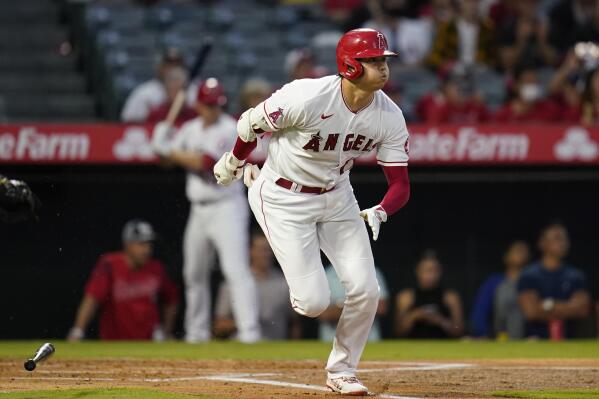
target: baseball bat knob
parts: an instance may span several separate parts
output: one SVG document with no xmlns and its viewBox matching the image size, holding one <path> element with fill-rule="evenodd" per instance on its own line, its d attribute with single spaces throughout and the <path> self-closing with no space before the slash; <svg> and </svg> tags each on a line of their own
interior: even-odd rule
<svg viewBox="0 0 599 399">
<path fill-rule="evenodd" d="M 24 364 L 25 371 L 26 370 L 28 371 L 32 371 L 36 368 L 36 364 L 34 360 L 32 359 L 28 359 Z"/>
</svg>

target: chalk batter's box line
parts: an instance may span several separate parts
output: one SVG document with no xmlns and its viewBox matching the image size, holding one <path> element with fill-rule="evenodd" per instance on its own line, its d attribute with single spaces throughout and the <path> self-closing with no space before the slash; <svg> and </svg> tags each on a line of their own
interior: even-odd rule
<svg viewBox="0 0 599 399">
<path fill-rule="evenodd" d="M 253 378 L 259 376 L 272 376 L 277 374 L 266 373 L 262 374 L 248 374 L 247 376 L 235 375 L 197 376 L 193 377 L 169 378 L 126 379 L 126 380 L 111 378 L 88 378 L 66 377 L 14 377 L 13 380 L 40 380 L 63 381 L 86 381 L 90 382 L 94 381 L 107 382 L 123 381 L 132 382 L 149 382 L 153 383 L 162 382 L 171 382 L 207 380 L 214 381 L 253 384 L 310 390 L 314 390 L 324 392 L 331 392 L 329 389 L 319 385 L 286 382 L 275 380 L 268 380 Z M 374 396 L 387 399 L 425 399 L 418 397 L 401 396 L 390 394 L 372 394 L 369 396 Z"/>
<path fill-rule="evenodd" d="M 207 376 L 178 377 L 162 378 L 128 379 L 125 381 L 136 382 L 150 382 L 155 383 L 205 380 L 227 382 L 264 385 L 309 390 L 313 390 L 323 392 L 331 392 L 328 388 L 318 385 L 282 381 L 271 379 L 263 379 L 255 377 L 270 377 L 280 375 L 271 373 L 255 373 L 251 374 L 231 374 Z M 365 369 L 360 372 L 392 371 L 409 371 L 422 370 L 420 371 L 466 368 L 472 366 L 467 364 L 434 364 L 430 363 L 424 364 L 421 363 L 408 366 L 382 369 Z M 25 380 L 39 379 L 44 380 L 114 381 L 118 379 L 110 378 L 82 378 L 78 379 L 74 377 L 18 377 L 14 379 Z M 388 399 L 424 399 L 417 397 L 403 396 L 385 393 L 370 395 Z M 65 373 L 64 369 L 56 372 Z"/>
</svg>

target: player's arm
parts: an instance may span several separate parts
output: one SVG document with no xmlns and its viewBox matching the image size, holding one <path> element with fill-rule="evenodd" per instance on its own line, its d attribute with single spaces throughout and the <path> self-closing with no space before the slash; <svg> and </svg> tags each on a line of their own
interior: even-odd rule
<svg viewBox="0 0 599 399">
<path fill-rule="evenodd" d="M 533 321 L 546 321 L 558 319 L 562 320 L 571 319 L 580 319 L 588 316 L 590 308 L 590 296 L 586 291 L 582 290 L 576 291 L 568 301 L 561 301 L 550 299 L 541 299 L 535 290 L 526 290 L 519 293 L 518 301 L 526 319 Z"/>
<path fill-rule="evenodd" d="M 321 313 L 318 317 L 321 321 L 328 322 L 336 323 L 339 319 L 343 310 L 343 302 L 339 303 L 333 303 L 329 305 L 325 311 Z"/>
<path fill-rule="evenodd" d="M 218 292 L 215 307 L 215 316 L 213 326 L 213 332 L 215 337 L 222 338 L 226 338 L 230 336 L 235 332 L 237 328 L 234 320 L 231 300 L 231 296 L 228 283 L 224 282 L 220 285 Z"/>
<path fill-rule="evenodd" d="M 110 295 L 112 289 L 111 266 L 109 261 L 102 257 L 96 265 L 86 285 L 83 298 L 78 309 L 74 324 L 67 337 L 70 341 L 76 341 L 85 337 L 85 331 L 89 323 L 94 316 L 99 307 Z"/>
<path fill-rule="evenodd" d="M 258 135 L 264 133 L 269 127 L 263 114 L 256 108 L 249 109 L 242 114 L 237 124 L 237 130 L 238 136 L 232 150 L 224 154 L 214 166 L 214 174 L 219 185 L 229 185 L 234 180 L 241 178 L 242 174 L 242 169 L 246 159 L 250 156 L 251 152 L 257 147 L 257 139 Z M 252 168 L 256 175 L 254 179 L 260 171 L 256 168 Z M 249 171 L 251 177 L 252 167 Z"/>
<path fill-rule="evenodd" d="M 383 126 L 383 136 L 377 146 L 377 162 L 383 169 L 388 185 L 387 191 L 381 203 L 371 208 L 361 211 L 360 214 L 367 222 L 370 226 L 372 231 L 373 240 L 377 240 L 379 233 L 381 223 L 386 222 L 387 218 L 398 211 L 408 202 L 410 195 L 410 186 L 407 167 L 409 158 L 408 144 L 409 136 L 404 117 L 398 109 L 397 112 L 392 114 L 389 119 L 385 121 L 386 126 Z"/>
<path fill-rule="evenodd" d="M 69 333 L 66 340 L 72 341 L 76 341 L 80 340 L 84 338 L 86 329 L 89 323 L 94 316 L 96 312 L 98 307 L 98 303 L 94 297 L 88 294 L 85 294 L 79 306 L 76 316 L 74 324 Z"/>
<path fill-rule="evenodd" d="M 591 298 L 588 292 L 584 290 L 579 290 L 573 294 L 569 300 L 565 301 L 556 301 L 552 312 L 556 319 L 582 319 L 589 316 L 591 305 Z"/>
<path fill-rule="evenodd" d="M 384 298 L 386 299 L 379 299 L 376 315 L 378 317 L 382 317 L 386 315 L 389 309 L 389 303 L 388 299 Z"/>
<path fill-rule="evenodd" d="M 304 104 L 302 100 L 305 91 L 298 80 L 285 85 L 266 100 L 256 106 L 245 111 L 238 120 L 237 127 L 238 137 L 232 151 L 225 153 L 216 164 L 214 168 L 214 173 L 218 183 L 224 185 L 229 185 L 233 180 L 241 178 L 243 171 L 244 183 L 249 187 L 260 171 L 257 167 L 247 168 L 243 170 L 244 162 L 250 155 L 257 145 L 257 136 L 265 132 L 277 132 L 290 127 L 303 125 L 306 119 Z"/>
<path fill-rule="evenodd" d="M 457 337 L 462 335 L 464 326 L 463 311 L 459 294 L 454 291 L 447 291 L 445 294 L 443 299 L 445 304 L 449 310 L 450 315 L 447 323 L 443 323 L 442 327 L 450 336 Z"/>
<path fill-rule="evenodd" d="M 183 149 L 183 141 L 187 133 L 185 124 L 176 135 L 176 127 L 167 121 L 161 121 L 155 125 L 152 138 L 152 147 L 154 151 L 160 158 L 162 166 L 178 166 L 190 171 L 197 173 L 207 170 L 211 170 L 216 162 L 214 158 L 207 154 Z"/>
<path fill-rule="evenodd" d="M 422 316 L 422 310 L 418 308 L 413 308 L 414 298 L 413 290 L 407 289 L 402 291 L 397 295 L 396 304 L 396 313 L 395 328 L 397 336 L 407 336 L 410 332 L 415 324 Z"/>
<path fill-rule="evenodd" d="M 211 170 L 214 166 L 216 162 L 213 157 L 206 154 L 196 152 L 181 150 L 173 150 L 168 155 L 161 157 L 167 163 L 178 166 L 190 171 L 198 173 L 207 170 Z"/>
<path fill-rule="evenodd" d="M 176 320 L 179 308 L 179 290 L 177 286 L 169 277 L 164 267 L 161 267 L 161 284 L 159 294 L 162 304 L 162 317 L 161 321 L 163 334 L 165 334 L 166 338 L 173 338 Z"/>
<path fill-rule="evenodd" d="M 300 316 L 296 313 L 294 311 L 294 313 L 291 317 L 290 321 L 289 338 L 294 340 L 303 338 L 302 337 L 302 326 Z"/>
<path fill-rule="evenodd" d="M 387 181 L 388 186 L 386 194 L 380 204 L 360 212 L 361 217 L 365 219 L 371 227 L 373 238 L 376 241 L 378 237 L 381 223 L 386 222 L 388 217 L 401 209 L 408 202 L 410 195 L 410 185 L 407 166 L 383 166 L 383 170 Z"/>
<path fill-rule="evenodd" d="M 176 319 L 178 312 L 179 307 L 177 303 L 165 303 L 163 306 L 162 318 L 162 322 L 166 336 L 170 338 L 174 336 L 174 331 Z"/>
</svg>

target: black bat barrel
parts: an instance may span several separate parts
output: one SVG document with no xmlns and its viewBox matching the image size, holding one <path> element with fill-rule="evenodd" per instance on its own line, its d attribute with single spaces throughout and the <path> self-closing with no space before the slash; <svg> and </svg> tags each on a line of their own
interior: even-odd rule
<svg viewBox="0 0 599 399">
<path fill-rule="evenodd" d="M 55 350 L 54 346 L 50 343 L 45 343 L 36 351 L 35 355 L 32 359 L 28 359 L 24 364 L 24 368 L 28 371 L 32 371 L 36 368 L 36 364 L 46 359 L 53 354 Z"/>
</svg>

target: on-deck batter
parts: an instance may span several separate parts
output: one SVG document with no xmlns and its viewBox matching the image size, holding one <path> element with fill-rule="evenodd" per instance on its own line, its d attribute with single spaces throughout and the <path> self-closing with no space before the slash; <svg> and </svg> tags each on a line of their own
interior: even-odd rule
<svg viewBox="0 0 599 399">
<path fill-rule="evenodd" d="M 218 186 L 211 171 L 216 159 L 235 142 L 235 120 L 220 109 L 227 101 L 221 84 L 212 77 L 199 86 L 196 106 L 199 116 L 183 125 L 172 140 L 168 137 L 173 128 L 166 122 L 159 123 L 154 130 L 153 146 L 163 159 L 187 169 L 186 193 L 191 205 L 190 213 L 185 232 L 183 273 L 186 299 L 185 328 L 187 342 L 201 342 L 211 339 L 210 294 L 210 272 L 213 265 L 215 251 L 218 255 L 222 271 L 231 288 L 233 311 L 238 331 L 238 339 L 243 342 L 255 342 L 261 338 L 256 285 L 249 268 L 248 213 L 242 185 L 236 184 L 229 188 Z"/>
<path fill-rule="evenodd" d="M 380 90 L 388 79 L 389 72 L 385 57 L 398 55 L 388 50 L 384 35 L 372 29 L 358 29 L 346 33 L 340 40 L 337 47 L 338 76 L 297 80 L 286 85 L 258 106 L 243 113 L 237 125 L 238 139 L 232 151 L 225 153 L 215 165 L 214 172 L 219 183 L 225 185 L 242 176 L 249 187 L 249 203 L 258 222 L 266 234 L 288 282 L 292 305 L 297 313 L 315 318 L 327 308 L 330 296 L 328 283 L 320 258 L 320 249 L 329 258 L 345 288 L 347 296 L 326 368 L 328 373 L 327 386 L 334 391 L 346 394 L 365 395 L 368 391 L 356 377 L 357 367 L 376 313 L 379 291 L 368 234 L 361 217 L 372 227 L 373 239 L 377 239 L 381 222 L 405 205 L 409 196 L 409 183 L 407 171 L 408 151 L 408 132 L 401 110 Z M 354 159 L 373 150 L 377 150 L 377 161 L 383 167 L 389 186 L 387 194 L 379 205 L 360 211 L 349 180 L 349 171 Z M 268 157 L 261 172 L 255 165 L 242 165 L 255 146 L 257 135 L 265 131 L 273 132 L 268 149 Z"/>
</svg>

